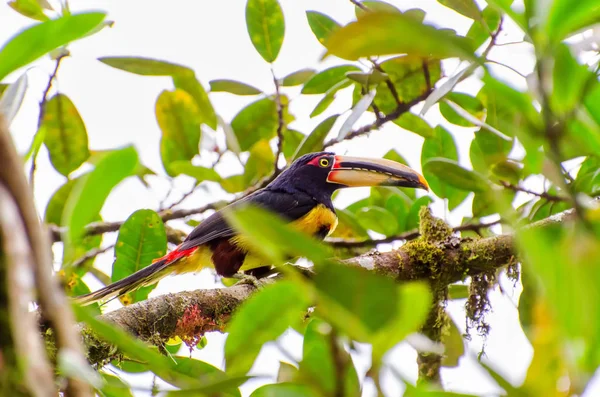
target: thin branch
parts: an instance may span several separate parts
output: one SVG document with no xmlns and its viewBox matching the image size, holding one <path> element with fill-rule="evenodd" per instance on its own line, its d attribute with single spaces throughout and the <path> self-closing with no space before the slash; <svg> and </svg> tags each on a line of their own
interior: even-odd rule
<svg viewBox="0 0 600 397">
<path fill-rule="evenodd" d="M 275 99 L 276 106 L 278 118 L 277 133 L 277 149 L 275 157 L 274 164 L 273 178 L 277 176 L 281 171 L 278 165 L 278 161 L 282 153 L 283 149 L 283 140 L 284 118 L 283 105 L 281 100 L 280 85 L 279 81 L 275 75 L 274 71 L 275 70 L 271 69 L 272 74 L 276 92 Z"/>
<path fill-rule="evenodd" d="M 509 183 L 504 181 L 500 181 L 501 185 L 508 189 L 512 190 L 516 192 L 521 192 L 542 198 L 546 200 L 551 202 L 555 202 L 568 201 L 568 199 L 564 197 L 553 195 L 549 193 L 545 192 L 540 192 L 542 193 L 532 191 L 528 189 L 515 185 Z"/>
<path fill-rule="evenodd" d="M 45 89 L 41 100 L 39 104 L 39 113 L 37 125 L 37 130 L 36 134 L 39 133 L 40 128 L 42 124 L 45 112 L 45 108 L 52 85 L 53 81 L 56 79 L 62 60 L 69 54 L 65 53 L 60 55 L 56 58 L 54 70 L 50 76 Z M 29 181 L 32 191 L 34 187 L 34 178 L 36 167 L 36 161 L 37 153 L 32 153 L 32 159 L 31 166 L 29 174 Z"/>
<path fill-rule="evenodd" d="M 487 58 L 486 63 L 490 63 L 498 65 L 506 68 L 512 71 L 521 77 L 526 79 L 528 77 L 516 69 L 508 65 L 494 60 L 488 59 Z"/>
<path fill-rule="evenodd" d="M 87 261 L 92 259 L 99 255 L 108 251 L 114 248 L 114 245 L 110 245 L 102 248 L 96 248 L 92 249 L 74 261 L 71 266 L 75 269 L 84 265 Z"/>
<path fill-rule="evenodd" d="M 379 244 L 390 243 L 403 240 L 408 241 L 413 240 L 419 237 L 420 233 L 418 229 L 414 229 L 397 235 L 391 236 L 381 239 L 373 239 L 356 241 L 345 239 L 328 239 L 327 242 L 334 247 L 343 248 L 357 248 L 362 247 L 375 246 Z M 484 229 L 500 224 L 501 220 L 491 221 L 493 222 L 468 224 L 458 226 L 451 229 L 455 232 L 468 231 L 473 231 L 477 232 Z"/>
<path fill-rule="evenodd" d="M 357 0 L 351 0 L 349 1 L 357 7 L 365 11 L 370 11 L 370 9 L 359 1 Z"/>
</svg>

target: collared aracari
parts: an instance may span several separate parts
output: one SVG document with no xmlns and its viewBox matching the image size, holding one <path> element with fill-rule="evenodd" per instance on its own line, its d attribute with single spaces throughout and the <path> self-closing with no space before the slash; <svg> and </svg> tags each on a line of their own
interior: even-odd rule
<svg viewBox="0 0 600 397">
<path fill-rule="evenodd" d="M 236 237 L 236 231 L 228 224 L 222 212 L 250 203 L 271 211 L 287 219 L 303 232 L 323 239 L 334 230 L 338 223 L 331 197 L 335 190 L 347 187 L 374 186 L 395 186 L 428 189 L 428 184 L 420 174 L 406 166 L 390 160 L 343 156 L 328 152 L 304 154 L 267 186 L 226 207 L 210 216 L 195 228 L 177 248 L 163 257 L 156 260 L 150 265 L 123 279 L 94 292 L 75 298 L 79 303 L 86 304 L 123 295 L 143 286 L 151 285 L 170 274 L 179 274 L 198 271 L 205 267 L 214 267 L 220 276 L 230 277 L 240 271 L 255 269 L 266 265 L 244 245 L 242 240 Z"/>
</svg>

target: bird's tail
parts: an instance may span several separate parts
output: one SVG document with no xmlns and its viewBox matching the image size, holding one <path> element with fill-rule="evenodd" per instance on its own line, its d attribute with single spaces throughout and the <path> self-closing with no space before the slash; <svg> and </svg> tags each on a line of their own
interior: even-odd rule
<svg viewBox="0 0 600 397">
<path fill-rule="evenodd" d="M 97 301 L 115 298 L 133 291 L 144 286 L 152 285 L 170 273 L 168 266 L 174 262 L 165 257 L 148 266 L 118 281 L 91 293 L 75 297 L 74 301 L 82 305 L 88 305 Z"/>
</svg>

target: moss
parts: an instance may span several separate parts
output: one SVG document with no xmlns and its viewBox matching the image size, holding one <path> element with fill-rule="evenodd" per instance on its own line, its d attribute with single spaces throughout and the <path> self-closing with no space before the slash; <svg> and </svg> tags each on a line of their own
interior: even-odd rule
<svg viewBox="0 0 600 397">
<path fill-rule="evenodd" d="M 419 210 L 420 224 L 419 229 L 422 239 L 429 242 L 442 242 L 448 240 L 452 236 L 453 230 L 441 219 L 434 217 L 431 213 L 431 211 L 428 207 L 424 206 Z"/>
<path fill-rule="evenodd" d="M 468 336 L 471 329 L 476 329 L 479 335 L 483 337 L 485 341 L 490 330 L 490 326 L 485 320 L 485 316 L 491 309 L 488 293 L 497 283 L 496 271 L 491 271 L 473 276 L 469 288 L 469 295 L 465 306 L 466 312 L 466 324 L 467 328 L 466 332 Z"/>
</svg>

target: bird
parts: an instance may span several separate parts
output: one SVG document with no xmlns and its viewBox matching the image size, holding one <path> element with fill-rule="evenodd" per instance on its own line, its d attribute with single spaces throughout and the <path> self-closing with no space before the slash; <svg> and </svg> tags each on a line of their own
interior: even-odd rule
<svg viewBox="0 0 600 397">
<path fill-rule="evenodd" d="M 74 298 L 77 303 L 84 305 L 121 296 L 142 287 L 154 284 L 167 275 L 196 272 L 206 267 L 213 267 L 219 276 L 231 277 L 241 272 L 266 266 L 229 224 L 223 214 L 249 204 L 274 212 L 292 224 L 300 231 L 322 240 L 337 227 L 337 218 L 332 201 L 332 194 L 340 188 L 372 186 L 396 186 L 429 190 L 429 186 L 422 175 L 405 165 L 391 160 L 337 155 L 331 152 L 307 153 L 297 159 L 266 186 L 212 214 L 192 230 L 183 242 L 172 251 L 144 268 L 118 281 L 93 292 Z"/>
</svg>

